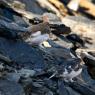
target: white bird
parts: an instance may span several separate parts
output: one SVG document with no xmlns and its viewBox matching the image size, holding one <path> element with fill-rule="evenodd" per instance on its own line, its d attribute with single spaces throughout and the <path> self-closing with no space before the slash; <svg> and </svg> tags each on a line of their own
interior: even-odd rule
<svg viewBox="0 0 95 95">
<path fill-rule="evenodd" d="M 64 81 L 69 82 L 73 82 L 73 78 L 77 77 L 80 73 L 81 75 L 82 69 L 83 68 L 79 68 L 76 72 L 73 68 L 72 71 L 69 73 L 67 69 L 65 67 L 65 73 L 64 71 L 62 75 L 61 75 L 64 79 Z"/>
<path fill-rule="evenodd" d="M 45 41 L 49 39 L 49 34 L 41 34 L 41 31 L 38 31 L 32 34 L 31 35 L 28 39 L 24 40 L 27 42 L 31 44 L 32 45 L 40 45 Z"/>
<path fill-rule="evenodd" d="M 63 81 L 69 82 L 73 82 L 74 80 L 73 79 L 77 77 L 77 76 L 81 74 L 83 66 L 84 65 L 80 63 L 83 62 L 79 59 L 75 59 L 75 58 L 72 60 L 70 60 L 66 62 L 66 65 L 65 62 L 63 66 L 61 66 L 61 69 L 63 69 L 61 72 L 60 77 L 61 77 L 65 80 Z"/>
</svg>

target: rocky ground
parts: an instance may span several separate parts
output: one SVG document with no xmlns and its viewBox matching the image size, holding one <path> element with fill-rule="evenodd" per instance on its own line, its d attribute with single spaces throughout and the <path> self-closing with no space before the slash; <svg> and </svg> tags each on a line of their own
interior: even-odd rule
<svg viewBox="0 0 95 95">
<path fill-rule="evenodd" d="M 0 95 L 95 95 L 95 49 L 94 51 L 95 45 L 94 31 L 95 29 L 95 21 L 85 16 L 78 16 L 72 15 L 66 16 L 62 19 L 61 19 L 50 10 L 45 9 L 36 2 L 40 0 L 19 0 L 19 2 L 18 2 L 14 0 L 1 0 L 0 3 Z M 18 8 L 17 10 L 15 9 Z"/>
</svg>

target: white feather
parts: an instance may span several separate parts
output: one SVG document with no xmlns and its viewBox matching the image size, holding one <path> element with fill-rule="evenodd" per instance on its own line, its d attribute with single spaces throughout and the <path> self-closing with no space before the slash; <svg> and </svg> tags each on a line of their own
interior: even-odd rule
<svg viewBox="0 0 95 95">
<path fill-rule="evenodd" d="M 49 39 L 49 35 L 47 34 L 42 34 L 44 35 L 40 35 L 36 37 L 32 38 L 29 38 L 25 41 L 27 42 L 31 43 L 29 44 L 38 45 L 42 43 L 42 42 L 48 40 Z"/>
<path fill-rule="evenodd" d="M 64 79 L 64 80 L 68 82 L 68 81 L 73 82 L 73 78 L 77 77 L 82 71 L 82 68 L 81 68 L 77 71 L 72 70 L 69 74 L 66 68 L 65 73 L 64 71 L 62 75 L 61 75 Z"/>
<path fill-rule="evenodd" d="M 37 31 L 36 33 L 32 33 L 31 36 L 33 37 L 40 36 L 41 35 L 41 31 Z"/>
</svg>

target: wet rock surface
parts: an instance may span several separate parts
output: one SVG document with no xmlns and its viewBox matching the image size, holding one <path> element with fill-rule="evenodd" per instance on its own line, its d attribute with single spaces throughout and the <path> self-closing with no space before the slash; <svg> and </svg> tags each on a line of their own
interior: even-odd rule
<svg viewBox="0 0 95 95">
<path fill-rule="evenodd" d="M 18 16 L 12 12 L 9 12 L 6 8 L 4 9 L 1 8 L 0 10 L 2 13 L 0 19 L 2 19 L 8 23 L 3 25 L 3 29 L 5 29 L 2 33 L 6 32 L 8 34 L 3 36 L 0 33 L 0 95 L 95 95 L 95 54 L 91 52 L 81 51 L 83 52 L 78 52 L 75 50 L 82 48 L 89 48 L 89 46 L 95 47 L 93 43 L 88 46 L 86 45 L 89 40 L 89 38 L 88 37 L 88 41 L 84 36 L 82 37 L 76 34 L 72 34 L 77 31 L 81 31 L 80 29 L 76 29 L 75 26 L 80 25 L 82 28 L 82 26 L 86 27 L 83 31 L 86 29 L 90 30 L 92 33 L 94 30 L 94 22 L 90 20 L 80 17 L 66 17 L 63 19 L 64 23 L 64 25 L 61 21 L 55 14 L 51 13 L 43 13 L 47 10 L 42 8 L 36 2 L 36 0 L 28 0 L 29 2 L 25 0 L 18 0 L 21 1 L 21 6 L 16 6 L 20 4 L 16 2 L 13 3 L 14 0 L 7 0 L 7 1 L 12 3 L 13 5 L 14 3 L 18 4 L 14 7 L 18 7 L 23 8 L 30 12 L 35 13 L 40 14 L 40 17 L 38 14 L 38 18 L 31 19 L 37 23 L 30 23 L 28 18 L 26 21 L 24 16 L 24 18 Z M 47 30 L 50 38 L 47 41 L 50 47 L 46 47 L 43 42 L 37 45 L 32 45 L 30 44 L 33 36 L 33 34 L 29 31 L 24 30 L 29 26 L 33 26 L 38 27 L 37 25 L 42 28 L 43 28 L 44 24 L 43 18 L 44 16 L 48 17 L 48 25 L 43 29 L 42 30 L 40 34 L 45 34 Z M 12 33 L 14 34 L 14 31 L 10 31 L 10 27 L 6 29 L 7 24 L 14 22 L 17 26 L 17 30 L 15 26 L 15 31 L 19 33 L 18 29 L 21 28 L 22 31 L 23 29 L 22 35 L 25 31 L 25 36 L 30 39 L 31 37 L 30 43 L 26 42 L 26 40 L 22 38 L 15 39 L 13 36 L 10 40 L 6 37 Z M 91 28 L 88 23 L 92 22 L 91 23 Z M 2 32 L 2 25 L 0 28 Z M 29 33 L 27 37 L 27 32 Z M 6 14 L 3 13 L 6 12 Z M 4 18 L 1 17 L 4 16 Z M 4 19 L 7 18 L 7 20 Z"/>
</svg>

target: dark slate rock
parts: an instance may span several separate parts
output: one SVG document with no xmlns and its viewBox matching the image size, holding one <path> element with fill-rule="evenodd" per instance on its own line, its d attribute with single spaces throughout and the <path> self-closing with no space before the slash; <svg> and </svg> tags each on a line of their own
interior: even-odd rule
<svg viewBox="0 0 95 95">
<path fill-rule="evenodd" d="M 67 59 L 72 57 L 70 54 L 70 50 L 63 47 L 64 48 L 58 47 L 60 48 L 56 47 L 58 48 L 52 47 L 50 48 L 49 48 L 46 50 L 57 57 L 59 57 Z"/>
<path fill-rule="evenodd" d="M 47 10 L 45 10 L 38 5 L 40 4 L 37 4 L 36 0 L 27 0 L 29 1 L 23 0 L 17 0 L 20 1 L 22 3 L 26 4 L 25 5 L 26 10 L 32 12 L 36 14 L 42 14 Z M 12 2 L 16 0 L 7 0 L 7 1 L 12 3 Z"/>
<path fill-rule="evenodd" d="M 78 77 L 82 80 L 81 82 L 84 86 L 85 84 L 89 87 L 95 89 L 95 79 L 92 79 L 92 78 L 89 73 L 88 71 L 88 67 L 86 66 L 85 65 L 81 74 L 82 75 Z"/>
<path fill-rule="evenodd" d="M 58 84 L 59 91 L 59 95 L 82 95 L 80 94 L 79 93 L 75 91 L 71 88 L 69 86 L 65 85 L 63 81 L 59 81 Z"/>
<path fill-rule="evenodd" d="M 84 95 L 95 95 L 95 89 L 94 89 L 86 84 L 83 84 L 85 85 L 75 82 L 73 83 L 71 83 L 70 86 L 75 90 L 80 93 Z"/>
<path fill-rule="evenodd" d="M 13 82 L 11 82 L 7 80 L 1 80 L 0 78 L 0 95 L 25 95 L 23 89 L 20 84 Z"/>
<path fill-rule="evenodd" d="M 0 51 L 6 56 L 7 56 L 11 59 L 17 63 L 18 63 L 29 68 L 40 68 L 44 67 L 44 60 L 42 55 L 40 51 L 34 48 L 26 43 L 22 41 L 14 41 L 8 40 L 10 41 L 6 40 L 8 39 L 0 38 Z"/>
<path fill-rule="evenodd" d="M 13 23 L 13 21 L 19 25 L 20 26 L 22 26 L 27 27 L 28 25 L 22 17 L 13 12 L 9 10 L 7 9 L 9 8 L 0 8 L 0 15 L 1 15 L 9 19 L 11 23 L 12 21 Z"/>
<path fill-rule="evenodd" d="M 26 5 L 26 10 L 27 10 L 36 14 L 42 14 L 47 10 L 45 10 L 38 5 L 36 1 L 37 0 L 28 0 L 28 2 L 25 0 L 19 0 L 22 2 Z"/>
</svg>

